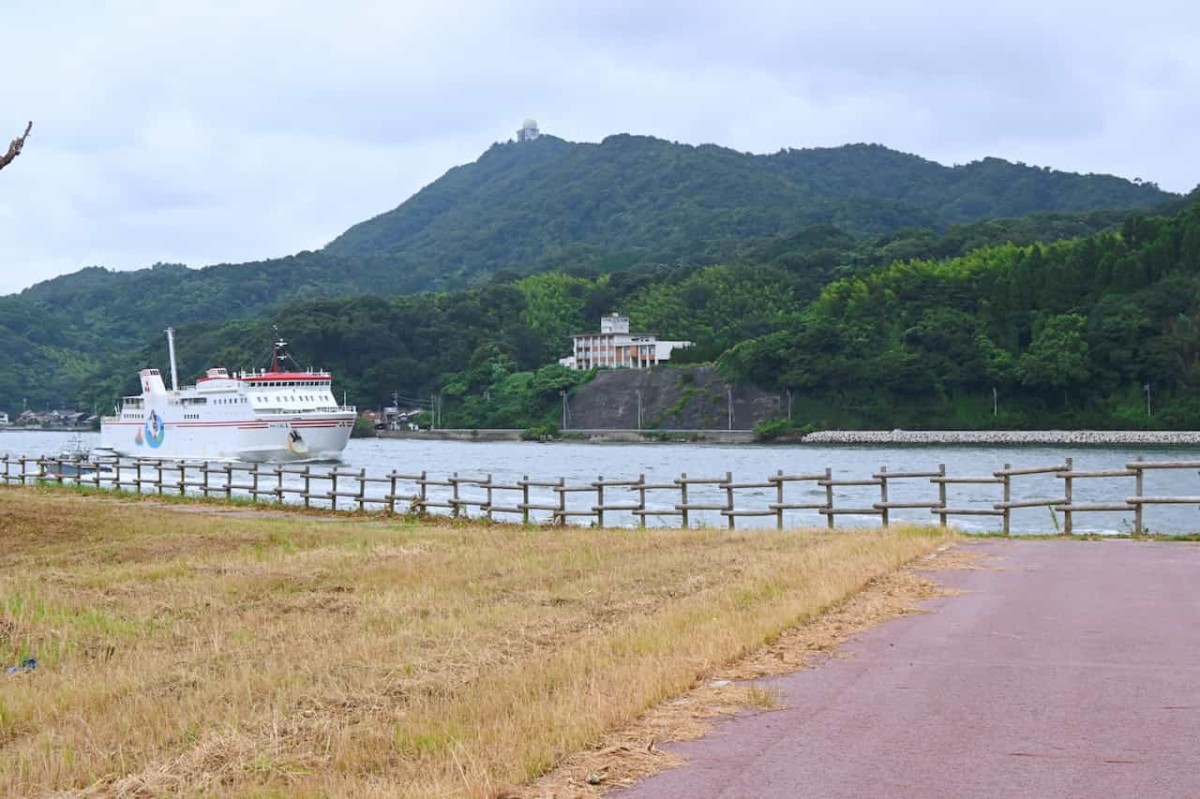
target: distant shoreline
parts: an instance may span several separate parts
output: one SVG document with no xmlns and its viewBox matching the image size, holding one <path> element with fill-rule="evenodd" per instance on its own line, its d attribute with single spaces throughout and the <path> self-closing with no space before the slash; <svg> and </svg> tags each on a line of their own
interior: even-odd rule
<svg viewBox="0 0 1200 799">
<path fill-rule="evenodd" d="M 965 430 L 915 431 L 898 429 L 889 431 L 821 431 L 806 435 L 800 443 L 828 445 L 850 444 L 921 445 L 1056 445 L 1109 446 L 1134 445 L 1169 446 L 1200 446 L 1200 431 L 1108 431 L 1086 430 L 1000 431 L 969 431 Z"/>
<path fill-rule="evenodd" d="M 1200 446 L 1200 430 L 1182 431 L 1129 431 L 1066 430 L 1016 431 L 976 430 L 835 430 L 814 432 L 801 437 L 785 437 L 773 442 L 757 442 L 751 430 L 612 430 L 565 431 L 560 437 L 547 440 L 587 443 L 670 443 L 755 444 L 790 446 L 819 445 L 901 445 L 1088 446 Z M 516 429 L 450 429 L 429 431 L 378 431 L 376 437 L 381 439 L 442 440 L 493 442 L 526 440 L 525 431 Z M 0 426 L 0 432 L 85 433 L 94 431 L 78 428 Z"/>
<path fill-rule="evenodd" d="M 871 430 L 816 431 L 800 438 L 785 437 L 765 445 L 797 446 L 812 445 L 988 445 L 1005 446 L 1036 445 L 1061 446 L 1200 446 L 1200 431 L 1107 431 L 1083 430 L 1005 431 L 936 430 L 921 431 L 911 430 L 875 431 Z M 565 431 L 562 435 L 548 440 L 590 443 L 698 443 L 747 444 L 756 443 L 753 432 L 748 430 L 679 431 L 635 430 L 615 430 Z M 477 430 L 395 431 L 380 431 L 376 437 L 407 440 L 524 441 L 524 430 L 481 429 Z"/>
</svg>

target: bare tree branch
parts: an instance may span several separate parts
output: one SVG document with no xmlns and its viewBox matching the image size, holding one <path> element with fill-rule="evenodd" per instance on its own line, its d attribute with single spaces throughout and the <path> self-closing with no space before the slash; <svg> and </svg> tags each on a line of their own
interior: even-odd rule
<svg viewBox="0 0 1200 799">
<path fill-rule="evenodd" d="M 0 169 L 2 169 L 10 164 L 21 152 L 25 142 L 32 128 L 32 121 L 29 121 L 23 134 L 17 138 L 13 139 L 10 144 L 7 153 L 0 157 Z"/>
</svg>

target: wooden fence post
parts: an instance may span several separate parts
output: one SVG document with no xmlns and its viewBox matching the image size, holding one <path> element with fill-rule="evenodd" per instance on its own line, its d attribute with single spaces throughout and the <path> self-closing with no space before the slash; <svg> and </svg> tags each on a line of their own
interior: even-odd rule
<svg viewBox="0 0 1200 799">
<path fill-rule="evenodd" d="M 595 484 L 596 492 L 596 500 L 597 528 L 604 528 L 604 494 L 603 475 L 599 475 Z"/>
<path fill-rule="evenodd" d="M 939 504 L 940 510 L 944 511 L 947 506 L 947 483 L 945 482 L 946 470 L 945 464 L 941 463 L 938 468 L 939 480 L 938 484 L 939 490 Z M 947 515 L 944 513 L 940 513 L 940 527 L 947 528 Z"/>
<path fill-rule="evenodd" d="M 686 479 L 686 473 L 682 473 L 678 482 L 680 486 L 681 498 L 681 526 L 685 529 L 689 527 L 688 492 L 688 485 Z"/>
<path fill-rule="evenodd" d="M 1011 467 L 1009 463 L 1005 463 L 1003 467 L 1004 471 L 1003 480 L 1003 503 L 1005 503 L 1002 514 L 1002 533 L 1005 537 L 1010 535 L 1011 508 L 1008 505 L 1012 497 L 1012 477 L 1008 472 Z"/>
<path fill-rule="evenodd" d="M 1144 504 L 1139 501 L 1135 503 L 1134 522 L 1134 535 L 1141 535 L 1144 531 Z M 1139 500 L 1144 496 L 1144 476 L 1145 470 L 1139 466 L 1135 466 L 1135 497 Z M 1139 463 L 1144 459 L 1139 455 L 1136 459 Z"/>
<path fill-rule="evenodd" d="M 487 501 L 486 519 L 490 522 L 494 520 L 492 508 L 494 499 L 493 486 L 493 476 L 490 472 L 487 476 L 486 482 L 483 484 L 486 489 Z"/>
<path fill-rule="evenodd" d="M 835 520 L 833 512 L 834 496 L 834 491 L 832 483 L 832 472 L 831 467 L 826 467 L 824 473 L 824 478 L 826 493 L 826 508 L 829 512 L 827 515 L 827 524 L 830 529 L 833 529 L 835 525 Z"/>
<path fill-rule="evenodd" d="M 636 515 L 639 529 L 644 529 L 646 525 L 645 504 L 646 491 L 645 486 L 645 474 L 640 472 L 638 480 L 638 487 L 637 489 L 639 496 Z"/>
<path fill-rule="evenodd" d="M 1065 500 L 1064 519 L 1064 534 L 1070 537 L 1073 533 L 1073 525 L 1072 512 L 1070 508 L 1073 500 L 1073 491 L 1072 478 L 1073 460 L 1070 456 L 1064 459 L 1066 467 L 1064 475 L 1064 496 Z"/>
<path fill-rule="evenodd" d="M 561 490 L 557 492 L 558 496 L 558 509 L 555 515 L 555 522 L 559 525 L 566 525 L 566 492 Z M 565 477 L 558 477 L 558 485 L 560 489 L 565 486 Z"/>
<path fill-rule="evenodd" d="M 530 496 L 529 475 L 524 474 L 521 482 L 522 496 L 522 524 L 526 526 L 530 524 L 530 511 L 529 507 L 530 501 Z"/>
<path fill-rule="evenodd" d="M 881 504 L 881 526 L 885 528 L 889 527 L 888 488 L 887 468 L 885 464 L 879 468 Z"/>
<path fill-rule="evenodd" d="M 777 530 L 784 530 L 784 511 L 783 507 L 784 501 L 784 487 L 783 472 L 780 468 L 776 475 L 776 497 L 777 503 L 776 516 Z"/>
<path fill-rule="evenodd" d="M 732 480 L 732 472 L 727 471 L 725 480 L 727 497 L 726 500 L 726 506 L 728 522 L 728 527 L 731 531 L 735 529 L 735 517 L 733 513 L 734 505 L 734 492 Z"/>
</svg>

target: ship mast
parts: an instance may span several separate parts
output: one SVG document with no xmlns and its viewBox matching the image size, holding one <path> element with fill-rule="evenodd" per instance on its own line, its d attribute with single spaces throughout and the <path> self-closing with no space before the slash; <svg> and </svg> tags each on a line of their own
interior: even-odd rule
<svg viewBox="0 0 1200 799">
<path fill-rule="evenodd" d="M 174 338 L 174 329 L 169 327 L 165 331 L 167 335 L 171 376 L 171 387 L 173 392 L 178 392 L 177 371 Z"/>
<path fill-rule="evenodd" d="M 281 338 L 277 338 L 273 345 L 271 372 L 276 373 L 283 370 L 283 363 L 284 359 L 288 358 L 286 351 L 287 342 Z"/>
</svg>

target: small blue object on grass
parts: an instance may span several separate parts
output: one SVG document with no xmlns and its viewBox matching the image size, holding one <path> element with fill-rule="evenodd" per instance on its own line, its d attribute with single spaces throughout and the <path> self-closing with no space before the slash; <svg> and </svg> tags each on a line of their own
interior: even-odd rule
<svg viewBox="0 0 1200 799">
<path fill-rule="evenodd" d="M 12 675 L 33 671 L 37 668 L 38 662 L 35 658 L 27 658 L 18 665 L 9 666 L 6 670 L 6 675 Z"/>
</svg>

